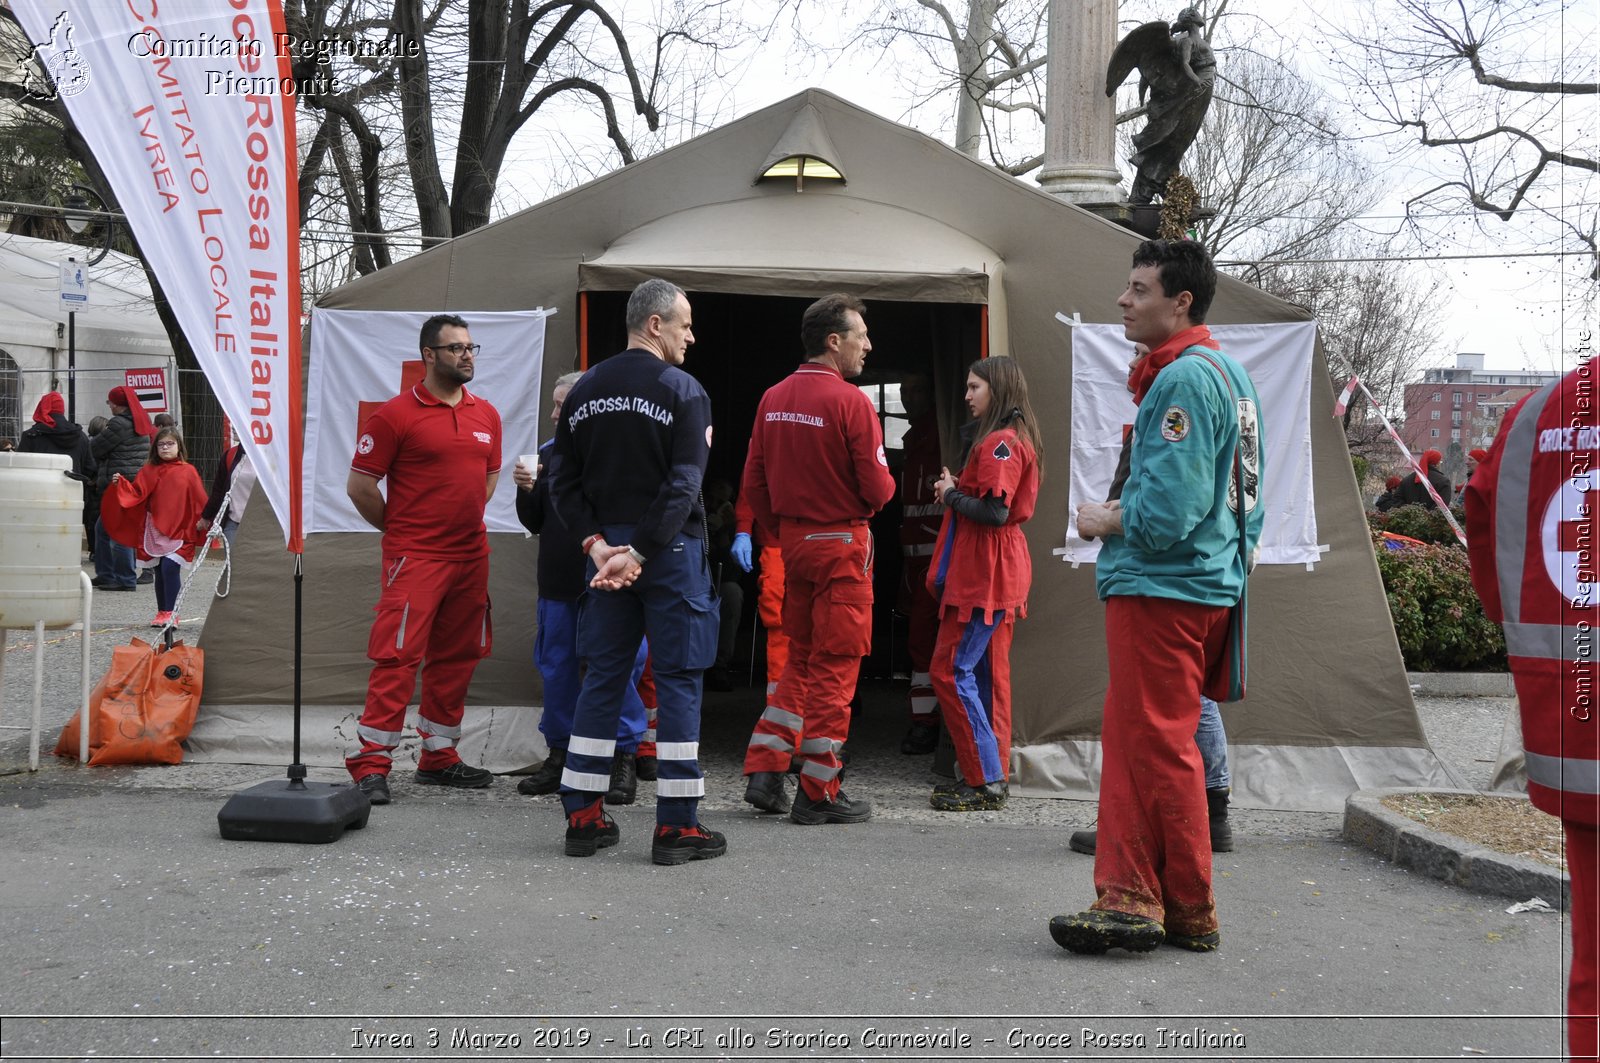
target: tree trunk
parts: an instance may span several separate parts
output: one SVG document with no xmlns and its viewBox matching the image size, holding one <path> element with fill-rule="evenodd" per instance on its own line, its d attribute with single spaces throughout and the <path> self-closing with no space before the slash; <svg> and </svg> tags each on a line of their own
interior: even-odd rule
<svg viewBox="0 0 1600 1063">
<path fill-rule="evenodd" d="M 428 59 L 419 0 L 396 0 L 395 10 L 396 32 L 399 39 L 415 43 L 419 52 L 414 58 L 404 51 L 399 62 L 401 75 L 400 90 L 408 166 L 413 184 L 424 248 L 453 235 L 449 198 L 439 169 L 438 156 L 432 120 L 432 101 Z"/>
<path fill-rule="evenodd" d="M 957 96 L 955 147 L 968 157 L 977 158 L 982 145 L 983 127 L 980 102 L 990 90 L 986 61 L 996 16 L 997 0 L 971 0 L 963 40 L 955 42 L 960 86 Z"/>
</svg>

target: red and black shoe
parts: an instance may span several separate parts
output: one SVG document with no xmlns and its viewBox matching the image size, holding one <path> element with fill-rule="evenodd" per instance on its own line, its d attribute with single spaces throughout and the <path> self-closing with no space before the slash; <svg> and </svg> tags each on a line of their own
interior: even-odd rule
<svg viewBox="0 0 1600 1063">
<path fill-rule="evenodd" d="M 708 830 L 699 824 L 689 827 L 658 825 L 655 830 L 652 847 L 652 860 L 655 864 L 672 866 L 695 860 L 709 859 L 723 856 L 727 849 L 726 838 L 722 833 Z"/>
<path fill-rule="evenodd" d="M 594 855 L 598 850 L 618 844 L 620 833 L 617 824 L 605 813 L 602 800 L 597 798 L 580 810 L 568 815 L 564 846 L 565 856 L 586 857 Z"/>
</svg>

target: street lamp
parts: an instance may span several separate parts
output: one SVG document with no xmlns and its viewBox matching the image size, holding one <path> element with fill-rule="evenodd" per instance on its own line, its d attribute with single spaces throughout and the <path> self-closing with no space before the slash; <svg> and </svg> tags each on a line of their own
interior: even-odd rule
<svg viewBox="0 0 1600 1063">
<path fill-rule="evenodd" d="M 106 211 L 103 198 L 91 187 L 79 184 L 71 184 L 69 194 L 62 200 L 64 221 L 74 236 L 81 236 L 90 230 L 91 226 L 98 220 L 100 224 L 100 245 L 87 260 L 86 264 L 92 266 L 102 261 L 111 250 L 115 229 L 115 217 Z"/>
</svg>

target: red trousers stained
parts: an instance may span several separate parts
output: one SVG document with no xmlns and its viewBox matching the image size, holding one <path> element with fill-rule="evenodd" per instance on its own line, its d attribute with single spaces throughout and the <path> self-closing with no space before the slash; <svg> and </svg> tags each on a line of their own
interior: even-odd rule
<svg viewBox="0 0 1600 1063">
<path fill-rule="evenodd" d="M 777 688 L 752 735 L 744 766 L 745 773 L 786 771 L 792 754 L 801 756 L 800 784 L 812 799 L 832 799 L 838 793 L 839 753 L 849 730 L 850 706 L 862 658 L 871 650 L 872 540 L 866 524 L 820 525 L 785 519 L 781 535 L 785 580 L 783 627 L 789 638 L 789 658 Z"/>
<path fill-rule="evenodd" d="M 784 589 L 785 577 L 781 547 L 764 545 L 760 548 L 758 586 L 758 613 L 762 624 L 766 630 L 766 666 L 767 692 L 769 696 L 774 693 L 785 669 L 789 653 L 789 640 L 783 628 Z"/>
<path fill-rule="evenodd" d="M 489 556 L 463 561 L 437 560 L 385 555 L 382 567 L 383 584 L 369 641 L 368 657 L 374 661 L 364 709 L 358 725 L 359 750 L 346 758 L 347 768 L 355 779 L 374 773 L 387 774 L 392 766 L 392 751 L 401 741 L 407 708 L 421 669 L 422 689 L 416 730 L 423 743 L 417 766 L 422 770 L 440 770 L 460 761 L 455 747 L 461 735 L 465 696 L 477 663 L 491 651 L 492 633 L 488 584 Z"/>
<path fill-rule="evenodd" d="M 1600 994 L 1597 990 L 1597 955 L 1600 951 L 1600 866 L 1600 827 L 1563 819 L 1566 861 L 1571 880 L 1571 905 L 1568 912 L 1573 946 L 1572 965 L 1569 974 L 1567 1003 L 1568 1021 L 1568 1051 L 1571 1059 L 1592 1063 L 1597 1057 L 1597 1012 L 1600 1008 Z"/>
<path fill-rule="evenodd" d="M 1200 708 L 1200 688 L 1207 664 L 1223 650 L 1228 609 L 1169 599 L 1114 595 L 1105 602 L 1109 682 L 1102 723 L 1102 768 L 1095 867 L 1096 907 L 1161 920 L 1170 934 L 1208 934 L 1218 929 L 1211 883 L 1211 856 L 1203 763 L 1194 741 Z"/>
</svg>

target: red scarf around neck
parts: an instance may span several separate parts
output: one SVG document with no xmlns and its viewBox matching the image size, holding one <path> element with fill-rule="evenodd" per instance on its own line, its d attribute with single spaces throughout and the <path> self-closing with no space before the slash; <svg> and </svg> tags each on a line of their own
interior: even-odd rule
<svg viewBox="0 0 1600 1063">
<path fill-rule="evenodd" d="M 1213 350 L 1220 350 L 1220 346 L 1212 337 L 1206 325 L 1195 325 L 1177 332 L 1149 353 L 1130 374 L 1128 383 L 1136 405 L 1141 403 L 1160 371 L 1168 366 L 1186 349 L 1193 346 L 1201 346 Z"/>
</svg>

